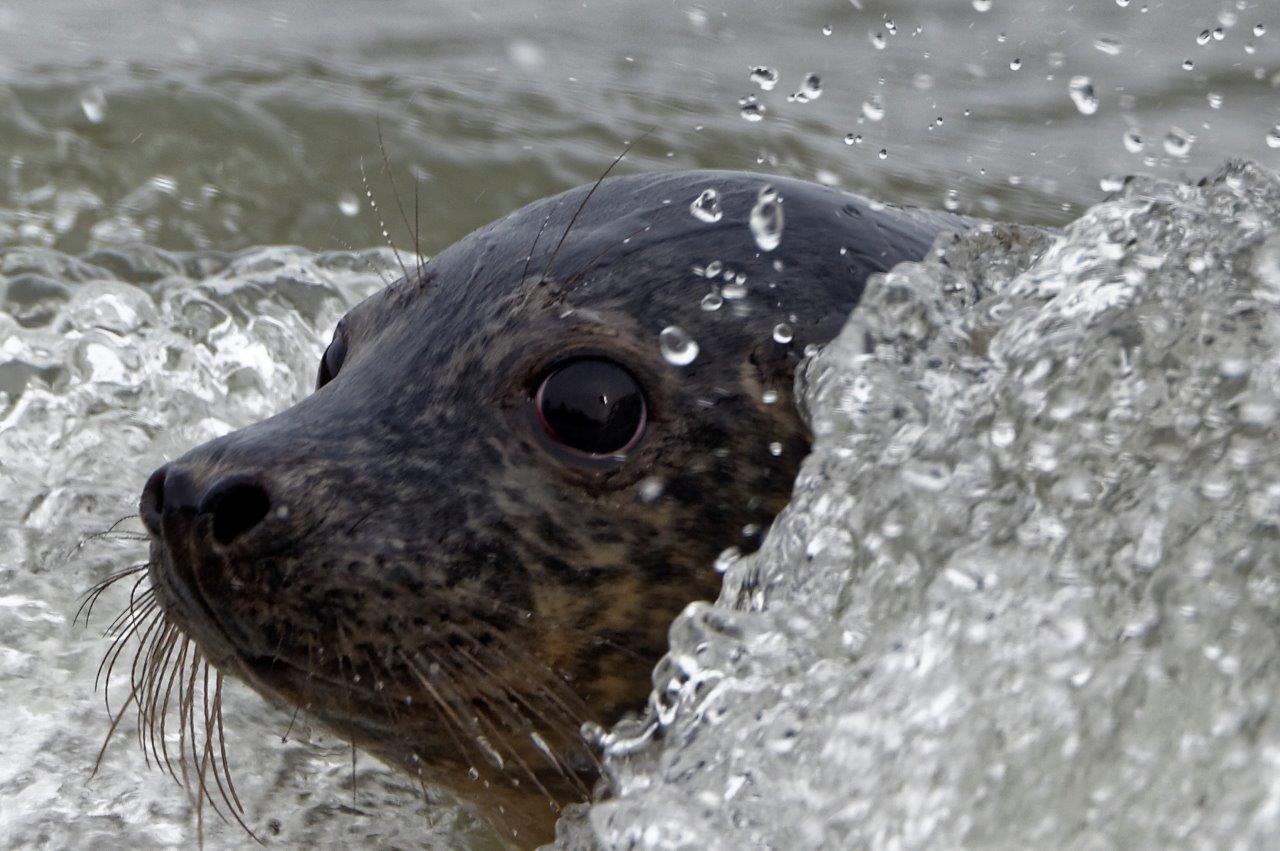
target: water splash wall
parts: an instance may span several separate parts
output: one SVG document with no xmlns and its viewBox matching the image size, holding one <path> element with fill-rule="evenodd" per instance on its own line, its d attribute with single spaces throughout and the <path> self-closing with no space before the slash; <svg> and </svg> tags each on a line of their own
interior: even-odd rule
<svg viewBox="0 0 1280 851">
<path fill-rule="evenodd" d="M 693 604 L 671 627 L 671 651 L 655 672 L 650 715 L 612 730 L 604 739 L 616 797 L 562 825 L 561 846 L 614 848 L 1267 847 L 1280 829 L 1280 723 L 1274 710 L 1280 670 L 1280 178 L 1256 166 L 1235 163 L 1196 186 L 1138 178 L 1055 236 L 1004 225 L 941 241 L 932 257 L 877 279 L 839 338 L 802 371 L 803 407 L 818 439 L 788 507 L 757 554 L 730 565 L 719 602 Z"/>
</svg>

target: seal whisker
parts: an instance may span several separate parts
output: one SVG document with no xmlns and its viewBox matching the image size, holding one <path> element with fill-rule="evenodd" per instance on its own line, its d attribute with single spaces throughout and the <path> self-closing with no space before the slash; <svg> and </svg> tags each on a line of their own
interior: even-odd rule
<svg viewBox="0 0 1280 851">
<path fill-rule="evenodd" d="M 377 205 L 367 178 L 362 157 L 360 163 L 360 170 L 362 178 L 370 204 L 378 218 L 382 233 L 392 251 L 405 279 L 410 278 L 399 252 L 391 239 L 388 228 L 377 209 Z"/>
<path fill-rule="evenodd" d="M 647 230 L 651 225 L 645 224 L 615 242 L 608 245 L 589 260 L 585 262 L 579 270 L 567 277 L 563 285 L 565 291 L 570 289 L 595 267 L 595 265 L 605 254 L 621 245 L 628 243 L 631 239 Z"/>
<path fill-rule="evenodd" d="M 64 560 L 68 560 L 79 550 L 92 541 L 109 537 L 124 540 L 144 541 L 148 540 L 148 536 L 144 534 L 131 532 L 115 533 L 119 526 L 126 521 L 140 517 L 136 513 L 123 516 L 112 523 L 107 529 L 90 534 L 83 538 L 66 553 Z"/>
<path fill-rule="evenodd" d="M 649 128 L 633 141 L 629 142 L 598 178 L 587 193 L 572 216 L 554 249 L 540 277 L 544 283 L 560 250 L 583 210 L 601 184 L 629 152 L 641 141 L 653 132 L 653 128 Z"/>
<path fill-rule="evenodd" d="M 459 755 L 466 761 L 471 761 L 470 751 L 466 744 L 466 725 L 457 714 L 452 704 L 444 698 L 430 678 L 430 666 L 416 654 L 399 653 L 409 670 L 426 690 L 428 695 L 442 710 L 445 729 L 458 748 Z M 434 652 L 427 648 L 427 652 L 431 653 L 436 668 L 442 668 Z"/>
<path fill-rule="evenodd" d="M 83 616 L 85 628 L 88 627 L 93 608 L 102 595 L 108 589 L 116 583 L 145 569 L 149 566 L 149 562 L 142 562 L 117 570 L 104 579 L 96 583 L 82 595 L 82 601 L 73 617 L 72 623 L 73 627 Z"/>
</svg>

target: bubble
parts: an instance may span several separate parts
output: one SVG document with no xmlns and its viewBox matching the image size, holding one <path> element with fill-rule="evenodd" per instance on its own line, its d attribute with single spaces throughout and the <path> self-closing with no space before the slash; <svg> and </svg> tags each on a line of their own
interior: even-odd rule
<svg viewBox="0 0 1280 851">
<path fill-rule="evenodd" d="M 723 296 L 719 292 L 712 291 L 704 295 L 700 302 L 701 309 L 708 312 L 713 312 L 720 309 L 724 302 Z"/>
<path fill-rule="evenodd" d="M 776 69 L 765 66 L 757 66 L 752 68 L 749 75 L 749 79 L 756 84 L 764 91 L 770 91 L 774 89 L 779 79 L 779 75 Z"/>
<path fill-rule="evenodd" d="M 664 328 L 660 333 L 659 338 L 660 350 L 664 360 L 675 366 L 685 366 L 693 362 L 699 352 L 699 347 L 696 341 L 681 328 L 675 325 Z"/>
<path fill-rule="evenodd" d="M 1144 149 L 1144 143 L 1142 138 L 1136 130 L 1128 130 L 1123 137 L 1123 143 L 1126 150 L 1131 153 L 1141 153 Z"/>
<path fill-rule="evenodd" d="M 1093 44 L 1095 49 L 1107 55 L 1115 56 L 1120 54 L 1123 49 L 1123 44 L 1118 38 L 1111 36 L 1103 36 L 1094 40 Z"/>
<path fill-rule="evenodd" d="M 869 100 L 862 103 L 862 114 L 868 120 L 874 122 L 878 122 L 884 118 L 885 110 L 882 99 L 880 95 L 875 95 Z"/>
<path fill-rule="evenodd" d="M 100 87 L 94 86 L 82 93 L 80 99 L 80 106 L 87 120 L 94 124 L 99 124 L 105 119 L 106 101 L 105 95 Z"/>
<path fill-rule="evenodd" d="M 690 211 L 694 217 L 703 222 L 710 223 L 720 221 L 723 216 L 719 195 L 717 190 L 713 188 L 705 188 L 690 205 Z"/>
<path fill-rule="evenodd" d="M 1265 138 L 1267 146 L 1273 149 L 1280 149 L 1280 124 L 1276 124 L 1267 134 Z"/>
<path fill-rule="evenodd" d="M 1194 135 L 1174 126 L 1166 134 L 1163 141 L 1164 150 L 1171 156 L 1182 158 L 1188 157 L 1195 141 Z"/>
<path fill-rule="evenodd" d="M 791 343 L 794 338 L 794 329 L 789 323 L 783 322 L 774 326 L 773 333 L 773 339 L 776 343 L 784 345 Z"/>
<path fill-rule="evenodd" d="M 1083 76 L 1074 76 L 1069 83 L 1069 94 L 1078 111 L 1084 115 L 1092 115 L 1096 113 L 1099 105 L 1098 99 L 1094 91 L 1090 78 Z"/>
<path fill-rule="evenodd" d="M 738 101 L 741 117 L 750 122 L 757 122 L 761 120 L 766 112 L 765 106 L 753 95 L 742 98 Z"/>
<path fill-rule="evenodd" d="M 772 185 L 766 185 L 760 190 L 755 204 L 750 213 L 749 225 L 757 246 L 763 251 L 768 252 L 777 248 L 780 243 L 784 224 L 783 220 L 782 199 Z"/>
</svg>

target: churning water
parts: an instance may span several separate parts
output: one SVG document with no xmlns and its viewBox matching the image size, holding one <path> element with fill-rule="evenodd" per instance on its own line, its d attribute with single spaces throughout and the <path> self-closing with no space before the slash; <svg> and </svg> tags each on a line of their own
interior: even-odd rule
<svg viewBox="0 0 1280 851">
<path fill-rule="evenodd" d="M 724 594 L 677 619 L 647 717 L 600 734 L 617 796 L 563 822 L 563 846 L 651 847 L 1262 846 L 1280 830 L 1280 729 L 1271 709 L 1280 639 L 1280 185 L 1271 170 L 1280 165 L 1280 17 L 1271 2 L 1184 0 L 959 0 L 769 4 L 754 2 L 502 4 L 383 2 L 127 2 L 106 17 L 40 0 L 15 0 L 0 10 L 0 567 L 0 843 L 6 847 L 191 847 L 242 847 L 246 835 L 196 807 L 122 732 L 90 778 L 109 720 L 94 674 L 110 641 L 99 634 L 127 601 L 127 587 L 104 596 L 88 628 L 71 623 L 83 591 L 115 569 L 146 558 L 134 519 L 80 546 L 133 510 L 148 472 L 194 444 L 281 410 L 311 390 L 319 354 L 341 312 L 398 272 L 381 234 L 385 217 L 409 246 L 380 167 L 379 134 L 405 201 L 416 184 L 424 254 L 532 199 L 593 179 L 631 134 L 653 125 L 624 168 L 754 168 L 837 184 L 881 198 L 1066 229 L 1060 234 L 1000 225 L 941 243 L 938 255 L 874 281 L 844 334 L 803 371 L 803 407 L 818 439 L 789 508 L 756 557 L 722 559 Z M 327 737 L 232 685 L 224 696 L 230 760 L 249 824 L 271 845 L 492 848 L 496 841 L 463 811 Z M 1255 160 L 1191 185 L 1233 155 Z"/>
</svg>

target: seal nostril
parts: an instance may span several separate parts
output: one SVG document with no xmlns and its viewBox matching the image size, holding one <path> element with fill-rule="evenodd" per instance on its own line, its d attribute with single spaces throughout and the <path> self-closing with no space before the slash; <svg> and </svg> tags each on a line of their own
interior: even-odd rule
<svg viewBox="0 0 1280 851">
<path fill-rule="evenodd" d="M 259 483 L 234 476 L 216 484 L 204 495 L 199 509 L 200 513 L 212 515 L 212 529 L 215 540 L 225 546 L 258 525 L 266 516 L 270 507 L 270 501 L 266 491 Z"/>
<path fill-rule="evenodd" d="M 161 519 L 164 511 L 164 487 L 168 469 L 167 465 L 159 468 L 152 473 L 145 484 L 139 503 L 139 511 L 144 525 L 153 536 L 160 536 L 162 531 Z"/>
</svg>

